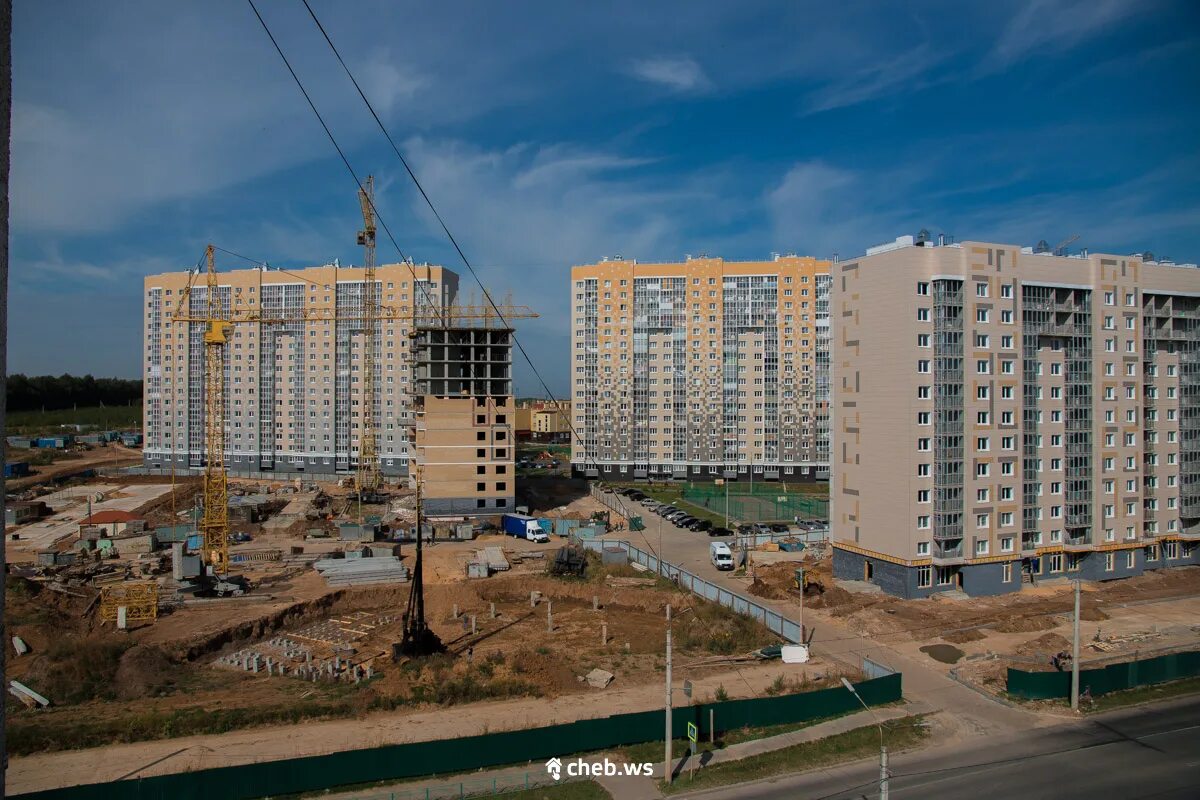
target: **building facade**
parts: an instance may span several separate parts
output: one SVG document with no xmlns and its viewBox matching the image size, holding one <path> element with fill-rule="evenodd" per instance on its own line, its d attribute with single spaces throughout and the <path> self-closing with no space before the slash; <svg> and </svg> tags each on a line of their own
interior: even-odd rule
<svg viewBox="0 0 1200 800">
<path fill-rule="evenodd" d="M 728 262 L 719 258 L 688 258 L 685 262 L 643 264 L 618 258 L 572 268 L 572 462 L 575 475 L 612 480 L 652 479 L 711 480 L 718 478 L 802 481 L 828 477 L 829 405 L 829 262 L 805 257 L 779 256 L 763 262 Z"/>
<path fill-rule="evenodd" d="M 1009 245 L 968 242 L 941 246 L 909 236 L 834 266 L 831 306 L 834 317 L 831 512 L 835 576 L 875 582 L 891 593 L 911 598 L 956 588 L 973 595 L 1018 591 L 1024 583 L 1055 577 L 1102 580 L 1139 574 L 1146 569 L 1200 562 L 1200 269 L 1146 261 L 1140 256 L 1060 256 Z"/>
<path fill-rule="evenodd" d="M 357 465 L 359 428 L 363 413 L 361 367 L 366 339 L 363 316 L 364 269 L 331 265 L 291 271 L 258 268 L 220 273 L 220 301 L 226 315 L 237 320 L 258 316 L 265 321 L 236 323 L 226 350 L 226 465 L 232 474 L 274 476 L 353 474 Z M 147 276 L 144 287 L 144 466 L 150 470 L 197 469 L 205 464 L 203 376 L 204 363 L 203 322 L 176 322 L 177 317 L 202 317 L 207 300 L 203 276 L 179 272 Z M 414 311 L 434 314 L 451 306 L 458 291 L 458 275 L 435 265 L 390 264 L 377 267 L 377 297 L 387 313 L 376 322 L 379 346 L 375 359 L 377 449 L 383 474 L 400 477 L 409 473 L 410 426 L 413 422 L 412 356 L 409 337 Z M 185 308 L 179 308 L 185 287 L 192 283 Z"/>
</svg>

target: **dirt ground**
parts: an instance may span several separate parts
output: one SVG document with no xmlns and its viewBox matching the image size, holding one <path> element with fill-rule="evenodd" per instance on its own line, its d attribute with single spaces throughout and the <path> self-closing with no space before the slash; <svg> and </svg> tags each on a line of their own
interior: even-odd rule
<svg viewBox="0 0 1200 800">
<path fill-rule="evenodd" d="M 1019 594 L 985 598 L 904 600 L 876 592 L 854 591 L 833 584 L 829 557 L 818 561 L 810 560 L 757 565 L 748 592 L 799 606 L 799 597 L 791 583 L 796 568 L 803 565 L 807 575 L 822 582 L 826 591 L 804 597 L 805 613 L 810 620 L 826 616 L 907 653 L 924 657 L 928 662 L 993 692 L 1003 691 L 1005 671 L 1009 666 L 1030 670 L 1051 670 L 1053 655 L 1070 648 L 1073 623 L 1073 587 L 1067 580 L 1023 588 Z M 1186 567 L 1146 573 L 1135 578 L 1101 583 L 1083 583 L 1081 595 L 1081 663 L 1086 667 L 1200 645 L 1200 567 Z M 959 655 L 949 655 L 951 645 Z"/>
<path fill-rule="evenodd" d="M 5 480 L 6 491 L 10 493 L 16 492 L 91 468 L 125 466 L 142 463 L 142 455 L 139 449 L 127 448 L 117 443 L 110 443 L 105 447 L 97 447 L 81 453 L 66 454 L 60 459 L 48 465 L 34 467 L 30 476 Z M 20 460 L 14 456 L 12 460 Z"/>
</svg>

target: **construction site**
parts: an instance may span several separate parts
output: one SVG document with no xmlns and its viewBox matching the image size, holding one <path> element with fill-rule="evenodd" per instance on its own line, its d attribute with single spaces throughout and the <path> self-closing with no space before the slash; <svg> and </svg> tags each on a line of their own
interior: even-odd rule
<svg viewBox="0 0 1200 800">
<path fill-rule="evenodd" d="M 150 294 L 145 441 L 109 451 L 97 467 L 37 473 L 12 484 L 5 536 L 10 567 L 6 615 L 15 655 L 8 661 L 8 753 L 17 756 L 282 723 L 523 697 L 543 698 L 631 690 L 658 682 L 664 666 L 664 614 L 673 608 L 676 668 L 713 694 L 755 695 L 768 687 L 823 686 L 855 671 L 818 662 L 781 670 L 779 638 L 756 622 L 631 567 L 622 552 L 580 546 L 626 527 L 578 481 L 542 474 L 517 483 L 511 364 L 511 322 L 533 313 L 510 304 L 459 305 L 444 273 L 392 264 L 383 278 L 376 274 L 371 180 L 360 194 L 365 267 L 337 269 L 338 301 L 280 304 L 269 286 L 292 286 L 293 278 L 262 266 L 243 292 L 215 266 L 218 247 L 208 246 L 201 266 L 175 282 L 147 279 Z M 327 414 L 335 431 L 331 469 L 314 469 L 318 422 L 297 436 L 300 416 L 274 410 L 319 399 L 319 377 L 288 373 L 283 353 L 326 331 L 344 333 L 333 346 L 337 391 Z M 260 448 L 246 460 L 238 371 L 254 359 L 242 346 L 278 357 L 259 367 L 258 385 L 275 393 L 260 401 Z M 392 303 L 391 287 L 408 272 L 413 292 Z M 349 307 L 341 302 L 348 276 L 353 282 Z M 402 444 L 387 433 L 402 422 Z M 395 393 L 393 372 L 410 392 Z M 318 275 L 308 295 L 321 298 Z M 476 732 L 465 718 L 459 735 Z M 405 411 L 387 410 L 399 396 Z"/>
</svg>

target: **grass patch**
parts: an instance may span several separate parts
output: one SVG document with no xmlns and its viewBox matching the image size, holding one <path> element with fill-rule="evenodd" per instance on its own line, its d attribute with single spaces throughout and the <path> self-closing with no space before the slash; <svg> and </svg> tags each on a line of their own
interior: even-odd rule
<svg viewBox="0 0 1200 800">
<path fill-rule="evenodd" d="M 1113 692 L 1095 697 L 1091 707 L 1085 709 L 1087 713 L 1101 712 L 1125 706 L 1156 701 L 1181 696 L 1200 693 L 1200 676 L 1181 680 L 1146 686 L 1118 692 Z"/>
<path fill-rule="evenodd" d="M 686 768 L 670 786 L 660 782 L 659 787 L 665 794 L 687 792 L 763 779 L 778 775 L 799 772 L 879 754 L 879 730 L 872 724 L 840 734 L 727 763 L 714 765 L 698 770 L 690 780 Z M 916 746 L 929 736 L 929 732 L 925 729 L 921 715 L 892 720 L 886 726 L 886 744 L 892 753 Z"/>
<path fill-rule="evenodd" d="M 593 781 L 574 781 L 564 784 L 502 793 L 504 800 L 612 800 L 612 796 L 602 787 Z"/>
<path fill-rule="evenodd" d="M 101 430 L 127 430 L 140 425 L 142 420 L 142 404 L 130 406 L 85 407 L 76 409 L 64 409 L 44 411 L 23 411 L 9 412 L 6 416 L 6 430 L 8 434 L 60 433 L 64 432 L 61 426 L 77 424 L 91 426 Z"/>
</svg>

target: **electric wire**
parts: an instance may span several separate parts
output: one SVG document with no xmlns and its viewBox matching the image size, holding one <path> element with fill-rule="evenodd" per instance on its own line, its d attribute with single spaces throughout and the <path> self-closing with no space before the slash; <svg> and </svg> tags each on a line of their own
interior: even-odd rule
<svg viewBox="0 0 1200 800">
<path fill-rule="evenodd" d="M 564 413 L 562 403 L 554 395 L 532 359 L 520 341 L 513 327 L 505 318 L 460 245 L 391 135 L 321 22 L 307 0 L 302 1 L 309 14 L 389 144 L 462 262 L 467 268 L 486 300 L 506 328 L 512 331 L 513 342 L 562 419 L 566 421 L 568 427 L 575 438 L 580 438 L 569 413 Z M 658 556 L 643 532 L 641 538 L 651 552 Z M 627 521 L 630 517 L 623 501 L 617 500 Z M 300 83 L 293 70 L 293 77 Z M 598 464 L 592 461 L 598 472 Z M 259 20 L 266 27 L 260 15 Z"/>
<path fill-rule="evenodd" d="M 420 288 L 429 309 L 436 313 L 442 323 L 446 324 L 446 317 L 441 308 L 433 303 L 428 287 L 418 277 L 412 261 L 405 255 L 376 206 L 372 197 L 366 193 L 363 183 L 297 74 L 253 0 L 247 0 L 256 17 L 331 143 L 337 152 L 343 164 L 355 182 L 360 192 L 360 196 L 365 198 L 376 219 L 404 263 L 408 268 L 414 282 L 414 287 Z M 414 308 L 414 321 L 417 314 Z"/>
</svg>

